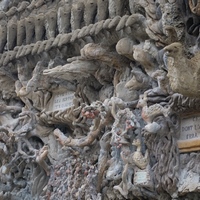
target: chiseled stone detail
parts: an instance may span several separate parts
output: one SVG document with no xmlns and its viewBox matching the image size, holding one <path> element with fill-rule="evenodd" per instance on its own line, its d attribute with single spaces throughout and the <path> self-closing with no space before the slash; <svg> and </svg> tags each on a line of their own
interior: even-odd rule
<svg viewBox="0 0 200 200">
<path fill-rule="evenodd" d="M 199 1 L 190 0 L 186 1 L 168 0 L 92 0 L 1 0 L 0 5 L 0 161 L 0 200 L 69 200 L 90 199 L 94 200 L 127 199 L 174 200 L 183 199 L 194 200 L 200 198 L 199 166 L 200 156 L 200 117 L 199 28 L 199 18 L 200 12 Z"/>
</svg>

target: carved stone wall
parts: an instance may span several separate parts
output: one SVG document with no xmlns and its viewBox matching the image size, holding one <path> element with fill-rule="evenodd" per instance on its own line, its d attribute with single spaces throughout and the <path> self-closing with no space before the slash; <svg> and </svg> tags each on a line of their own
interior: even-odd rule
<svg viewBox="0 0 200 200">
<path fill-rule="evenodd" d="M 200 77 L 200 47 L 199 43 L 200 13 L 200 0 L 58 0 L 0 0 L 0 200 L 98 200 L 137 199 L 162 200 L 181 199 L 196 200 L 200 199 Z"/>
</svg>

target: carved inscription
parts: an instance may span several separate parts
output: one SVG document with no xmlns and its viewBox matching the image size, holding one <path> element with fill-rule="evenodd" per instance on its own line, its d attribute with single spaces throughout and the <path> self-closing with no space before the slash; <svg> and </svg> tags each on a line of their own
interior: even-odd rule
<svg viewBox="0 0 200 200">
<path fill-rule="evenodd" d="M 147 183 L 149 179 L 149 175 L 148 175 L 147 171 L 141 170 L 142 171 L 137 171 L 135 175 L 134 180 L 135 184 L 143 184 Z"/>
<path fill-rule="evenodd" d="M 180 140 L 187 140 L 191 139 L 200 138 L 200 115 L 198 116 L 194 116 L 186 118 L 182 118 L 181 121 L 181 129 Z"/>
<path fill-rule="evenodd" d="M 67 93 L 60 94 L 56 94 L 53 99 L 53 104 L 52 109 L 53 111 L 66 109 L 71 107 L 72 105 L 73 107 L 74 92 L 65 92 Z"/>
</svg>

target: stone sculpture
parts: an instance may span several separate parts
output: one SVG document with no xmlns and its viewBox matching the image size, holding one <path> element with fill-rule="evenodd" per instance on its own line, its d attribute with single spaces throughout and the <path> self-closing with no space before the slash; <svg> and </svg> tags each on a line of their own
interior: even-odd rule
<svg viewBox="0 0 200 200">
<path fill-rule="evenodd" d="M 164 48 L 165 54 L 167 58 L 167 63 L 169 80 L 171 87 L 174 92 L 177 92 L 182 94 L 185 96 L 195 97 L 198 96 L 198 90 L 199 92 L 198 85 L 198 80 L 199 68 L 197 62 L 199 56 L 198 52 L 193 58 L 189 59 L 184 55 L 184 51 L 183 47 L 181 43 L 172 43 L 172 44 Z M 188 71 L 187 74 L 187 80 L 183 77 L 186 71 Z M 192 69 L 189 72 L 188 69 Z"/>
<path fill-rule="evenodd" d="M 199 162 L 200 136 L 199 129 L 200 125 L 199 70 L 199 1 L 190 0 L 186 1 L 164 0 L 65 0 L 30 0 L 26 1 L 18 0 L 2 0 L 0 4 L 0 167 L 0 199 L 4 200 L 21 199 L 27 200 L 46 199 L 50 200 L 71 199 L 77 200 L 82 199 L 103 200 L 118 199 L 148 199 L 152 200 L 199 199 Z"/>
</svg>

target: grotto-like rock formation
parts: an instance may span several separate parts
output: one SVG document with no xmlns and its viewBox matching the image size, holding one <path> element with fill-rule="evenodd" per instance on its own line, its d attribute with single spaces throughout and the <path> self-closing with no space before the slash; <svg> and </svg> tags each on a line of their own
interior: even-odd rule
<svg viewBox="0 0 200 200">
<path fill-rule="evenodd" d="M 200 1 L 184 0 L 28 0 L 1 0 L 0 5 L 0 190 L 0 200 L 80 200 L 143 199 L 156 200 L 187 199 L 194 200 L 200 198 L 199 181 L 200 134 L 199 57 L 200 48 L 199 41 Z"/>
</svg>

